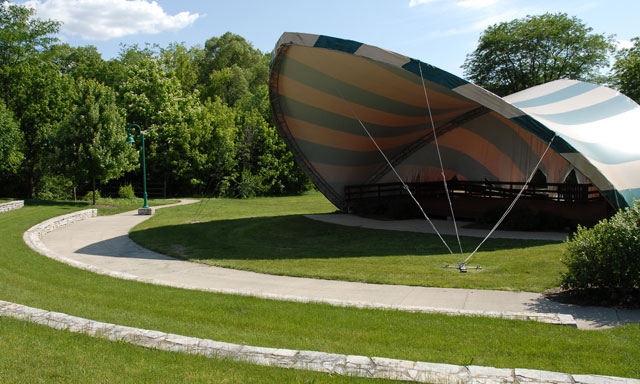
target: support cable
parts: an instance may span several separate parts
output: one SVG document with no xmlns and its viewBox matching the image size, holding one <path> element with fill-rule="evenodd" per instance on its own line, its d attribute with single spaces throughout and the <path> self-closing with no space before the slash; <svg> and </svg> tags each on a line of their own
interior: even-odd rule
<svg viewBox="0 0 640 384">
<path fill-rule="evenodd" d="M 435 226 L 409 188 L 402 178 L 398 173 L 384 152 L 379 146 L 378 144 L 352 107 L 350 102 L 345 99 L 342 93 L 332 80 L 334 88 L 348 107 L 353 115 L 384 159 L 387 163 L 392 171 L 401 183 L 411 198 L 416 204 L 420 210 L 423 216 L 428 222 L 430 224 L 434 231 L 450 253 L 453 255 L 453 252 Z"/>
<path fill-rule="evenodd" d="M 556 133 L 550 140 L 545 150 L 523 186 L 510 205 L 502 216 L 491 230 L 468 257 L 464 260 L 463 264 L 466 265 L 467 261 L 472 257 L 485 242 L 494 232 L 506 217 L 511 211 L 522 194 L 527 187 L 541 163 L 550 148 L 552 143 L 556 136 Z"/>
<path fill-rule="evenodd" d="M 464 253 L 462 247 L 458 229 L 453 208 L 452 203 L 449 192 L 440 151 L 434 122 L 427 92 L 426 86 L 424 80 L 421 63 L 418 63 L 419 70 L 425 98 L 430 120 L 431 125 L 433 133 L 434 142 L 436 147 L 438 157 L 441 170 L 441 174 L 445 191 L 449 206 L 457 240 L 459 247 L 461 258 L 464 258 Z"/>
</svg>

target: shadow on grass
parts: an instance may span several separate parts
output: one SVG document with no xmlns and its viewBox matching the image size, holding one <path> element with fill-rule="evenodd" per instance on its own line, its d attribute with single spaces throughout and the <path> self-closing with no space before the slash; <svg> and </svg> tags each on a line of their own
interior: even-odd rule
<svg viewBox="0 0 640 384">
<path fill-rule="evenodd" d="M 222 220 L 191 224 L 171 225 L 133 231 L 130 235 L 132 239 L 142 245 L 163 253 L 184 259 L 197 260 L 263 260 L 315 258 L 319 259 L 411 255 L 447 255 L 448 251 L 436 235 L 419 233 L 368 229 L 325 223 L 309 219 L 301 215 L 288 215 Z M 543 241 L 500 239 L 487 241 L 482 251 L 496 251 L 516 248 L 520 249 L 558 243 L 553 241 Z M 463 249 L 474 249 L 480 240 L 475 238 L 462 238 Z M 452 246 L 456 243 L 455 237 L 445 236 L 445 240 Z"/>
</svg>

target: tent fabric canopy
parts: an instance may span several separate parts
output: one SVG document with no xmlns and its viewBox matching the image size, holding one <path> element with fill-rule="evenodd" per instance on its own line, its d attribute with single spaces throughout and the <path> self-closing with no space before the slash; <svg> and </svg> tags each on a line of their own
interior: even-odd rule
<svg viewBox="0 0 640 384">
<path fill-rule="evenodd" d="M 397 178 L 361 125 L 365 126 L 405 182 L 440 181 L 441 175 L 420 72 L 423 76 L 442 157 L 445 174 L 448 179 L 524 182 L 537 163 L 551 138 L 556 137 L 540 168 L 549 183 L 561 183 L 572 173 L 581 182 L 591 181 L 616 209 L 630 205 L 640 194 L 640 106 L 620 93 L 602 86 L 571 80 L 554 81 L 502 98 L 445 71 L 405 56 L 361 43 L 326 36 L 297 33 L 283 33 L 274 50 L 269 81 L 271 107 L 276 125 L 300 165 L 329 200 L 341 209 L 345 207 L 344 187 L 350 185 L 398 182 Z"/>
</svg>

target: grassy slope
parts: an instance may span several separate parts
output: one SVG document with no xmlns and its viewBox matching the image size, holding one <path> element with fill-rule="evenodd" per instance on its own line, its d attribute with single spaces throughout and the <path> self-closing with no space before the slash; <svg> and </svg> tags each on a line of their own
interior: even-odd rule
<svg viewBox="0 0 640 384">
<path fill-rule="evenodd" d="M 28 249 L 21 240 L 22 233 L 32 225 L 51 217 L 80 208 L 63 205 L 28 205 L 22 209 L 0 215 L 0 295 L 0 299 L 102 321 L 230 342 L 264 346 L 315 350 L 457 364 L 472 364 L 502 367 L 521 367 L 578 373 L 592 373 L 640 378 L 640 325 L 631 325 L 609 330 L 594 332 L 537 323 L 483 318 L 452 317 L 389 311 L 360 310 L 352 308 L 338 308 L 317 304 L 300 304 L 175 289 L 119 280 L 74 269 L 46 258 Z"/>
<path fill-rule="evenodd" d="M 206 357 L 152 350 L 123 343 L 118 343 L 89 337 L 84 335 L 54 330 L 46 327 L 4 318 L 0 318 L 0 348 L 3 352 L 0 356 L 0 379 L 4 384 L 13 383 L 40 383 L 63 382 L 86 383 L 159 383 L 166 382 L 215 383 L 391 383 L 386 380 L 370 380 L 295 370 L 265 367 L 223 359 L 211 359 Z"/>
<path fill-rule="evenodd" d="M 158 213 L 154 218 L 139 225 L 131 233 L 132 239 L 144 246 L 165 254 L 218 266 L 275 274 L 378 283 L 464 288 L 515 290 L 539 292 L 559 285 L 559 273 L 565 269 L 560 260 L 563 245 L 557 242 L 506 240 L 499 239 L 489 240 L 469 263 L 482 265 L 483 271 L 463 275 L 454 270 L 442 268 L 447 264 L 455 264 L 457 258 L 449 254 L 436 235 L 364 229 L 328 224 L 305 218 L 301 214 L 332 212 L 335 208 L 321 195 L 317 193 L 296 197 L 241 200 L 215 199 Z M 475 238 L 462 238 L 463 249 L 469 251 L 475 248 L 481 239 Z M 444 237 L 453 249 L 457 248 L 455 237 Z"/>
</svg>

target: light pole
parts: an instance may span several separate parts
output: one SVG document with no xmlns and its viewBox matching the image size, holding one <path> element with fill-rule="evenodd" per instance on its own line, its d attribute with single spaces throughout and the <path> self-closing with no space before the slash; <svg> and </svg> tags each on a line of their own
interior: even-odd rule
<svg viewBox="0 0 640 384">
<path fill-rule="evenodd" d="M 149 208 L 148 203 L 147 191 L 146 184 L 146 162 L 145 153 L 144 134 L 139 125 L 135 124 L 129 124 L 127 127 L 127 131 L 128 135 L 126 141 L 128 143 L 135 143 L 135 140 L 133 134 L 135 134 L 136 129 L 141 139 L 142 151 L 143 180 L 143 184 L 144 196 L 143 194 L 144 202 L 142 208 L 138 210 L 138 214 L 153 214 L 153 210 Z"/>
</svg>

